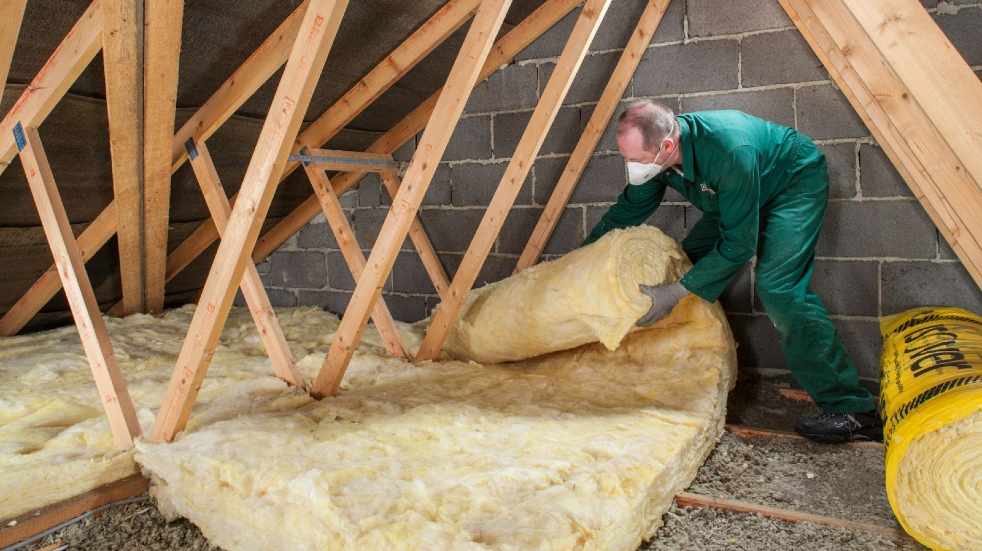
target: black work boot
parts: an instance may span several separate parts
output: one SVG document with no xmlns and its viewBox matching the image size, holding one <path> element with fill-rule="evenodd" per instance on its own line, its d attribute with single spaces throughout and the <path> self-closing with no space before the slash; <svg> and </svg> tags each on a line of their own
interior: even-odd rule
<svg viewBox="0 0 982 551">
<path fill-rule="evenodd" d="M 816 415 L 800 417 L 796 424 L 795 429 L 801 435 L 816 442 L 825 443 L 841 443 L 858 440 L 866 440 L 883 441 L 883 426 L 877 411 L 873 410 L 869 412 L 857 413 L 842 413 L 822 412 Z"/>
</svg>

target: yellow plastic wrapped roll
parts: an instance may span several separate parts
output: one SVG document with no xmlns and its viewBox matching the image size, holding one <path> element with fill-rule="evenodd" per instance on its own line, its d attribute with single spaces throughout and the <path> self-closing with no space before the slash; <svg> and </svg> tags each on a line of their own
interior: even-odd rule
<svg viewBox="0 0 982 551">
<path fill-rule="evenodd" d="M 886 319 L 880 326 L 884 341 L 882 360 L 881 410 L 885 423 L 886 458 L 885 462 L 887 494 L 897 519 L 912 536 L 933 549 L 982 550 L 982 318 L 959 308 L 918 308 Z"/>
<path fill-rule="evenodd" d="M 519 360 L 599 341 L 609 350 L 614 350 L 651 306 L 651 299 L 640 291 L 639 284 L 657 285 L 677 281 L 691 265 L 677 242 L 655 227 L 642 226 L 611 232 L 592 244 L 573 251 L 559 259 L 539 264 L 506 279 L 475 290 L 470 293 L 444 347 L 453 357 L 487 363 Z"/>
</svg>

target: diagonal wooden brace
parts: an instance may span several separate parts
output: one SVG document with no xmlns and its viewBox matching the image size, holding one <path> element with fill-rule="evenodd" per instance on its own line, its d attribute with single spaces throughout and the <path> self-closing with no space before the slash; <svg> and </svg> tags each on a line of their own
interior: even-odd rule
<svg viewBox="0 0 982 551">
<path fill-rule="evenodd" d="M 278 181 L 309 104 L 315 86 L 335 38 L 348 2 L 344 0 L 311 0 L 305 14 L 246 172 L 241 188 L 203 290 L 154 426 L 152 437 L 155 441 L 170 441 L 186 424 L 232 304 L 233 299 L 247 264 L 251 263 L 251 253 L 273 197 Z"/>
<path fill-rule="evenodd" d="M 37 130 L 32 127 L 24 128 L 18 124 L 13 132 L 28 183 L 66 294 L 102 403 L 107 415 L 115 444 L 120 448 L 130 448 L 141 430 L 134 407 L 115 357 L 105 321 L 102 317 L 76 241 L 74 236 Z"/>
<path fill-rule="evenodd" d="M 240 287 L 272 365 L 273 369 L 277 376 L 293 386 L 304 387 L 303 378 L 296 366 L 295 361 L 264 287 L 255 264 L 249 262 L 246 267 Z M 189 160 L 206 202 L 208 209 L 220 235 L 224 234 L 232 208 L 226 195 L 208 148 L 204 142 L 196 143 L 189 139 L 187 146 Z"/>
<path fill-rule="evenodd" d="M 316 195 L 321 204 L 324 216 L 334 235 L 345 261 L 349 268 L 355 281 L 359 280 L 365 268 L 366 260 L 355 238 L 354 233 L 344 214 L 340 200 L 323 169 L 305 163 L 304 167 Z M 394 320 L 383 299 L 380 298 L 373 310 L 371 316 L 388 352 L 397 357 L 407 356 Z"/>
<path fill-rule="evenodd" d="M 446 84 L 439 96 L 400 189 L 392 203 L 392 207 L 381 229 L 367 264 L 332 342 L 331 348 L 323 366 L 314 383 L 313 392 L 315 396 L 331 395 L 337 391 L 346 369 L 360 341 L 371 310 L 380 295 L 382 285 L 390 272 L 400 248 L 407 235 L 439 162 L 462 113 L 467 99 L 476 82 L 512 0 L 484 0 L 477 12 L 452 68 Z"/>
<path fill-rule="evenodd" d="M 456 321 L 463 303 L 488 255 L 523 184 L 582 62 L 612 0 L 587 0 L 558 61 L 480 224 L 456 272 L 449 291 L 437 309 L 417 354 L 417 360 L 433 360 L 438 357 L 451 327 Z"/>
</svg>

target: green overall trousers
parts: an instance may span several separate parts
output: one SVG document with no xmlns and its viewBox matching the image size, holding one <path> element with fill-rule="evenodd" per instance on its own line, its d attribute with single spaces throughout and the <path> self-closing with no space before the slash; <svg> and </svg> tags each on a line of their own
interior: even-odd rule
<svg viewBox="0 0 982 551">
<path fill-rule="evenodd" d="M 809 288 L 814 266 L 815 248 L 827 204 L 829 184 L 825 156 L 808 137 L 788 128 L 736 111 L 709 111 L 678 115 L 682 170 L 669 169 L 641 185 L 628 185 L 584 242 L 588 244 L 613 229 L 643 224 L 658 207 L 669 185 L 704 213 L 681 244 L 695 266 L 680 280 L 684 288 L 708 301 L 715 302 L 741 268 L 757 254 L 756 281 L 758 295 L 778 333 L 792 375 L 824 410 L 839 413 L 865 412 L 874 409 L 873 396 L 859 383 L 857 370 L 848 357 L 819 297 Z"/>
</svg>

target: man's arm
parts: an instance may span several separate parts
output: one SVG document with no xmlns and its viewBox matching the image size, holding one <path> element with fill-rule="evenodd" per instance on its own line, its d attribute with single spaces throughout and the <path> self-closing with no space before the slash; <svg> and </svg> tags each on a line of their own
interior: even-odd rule
<svg viewBox="0 0 982 551">
<path fill-rule="evenodd" d="M 710 302 L 716 301 L 736 274 L 755 255 L 759 231 L 759 203 L 760 191 L 759 172 L 756 153 L 752 147 L 744 146 L 735 150 L 731 155 L 729 166 L 724 173 L 732 175 L 719 188 L 720 222 L 720 237 L 713 250 L 697 262 L 694 266 L 681 280 L 682 285 L 691 292 Z"/>
<path fill-rule="evenodd" d="M 640 225 L 650 217 L 659 206 L 665 193 L 666 183 L 663 177 L 659 176 L 639 185 L 627 185 L 619 196 L 616 203 L 610 207 L 586 238 L 583 245 L 587 245 L 595 241 L 613 229 L 630 227 Z"/>
</svg>

